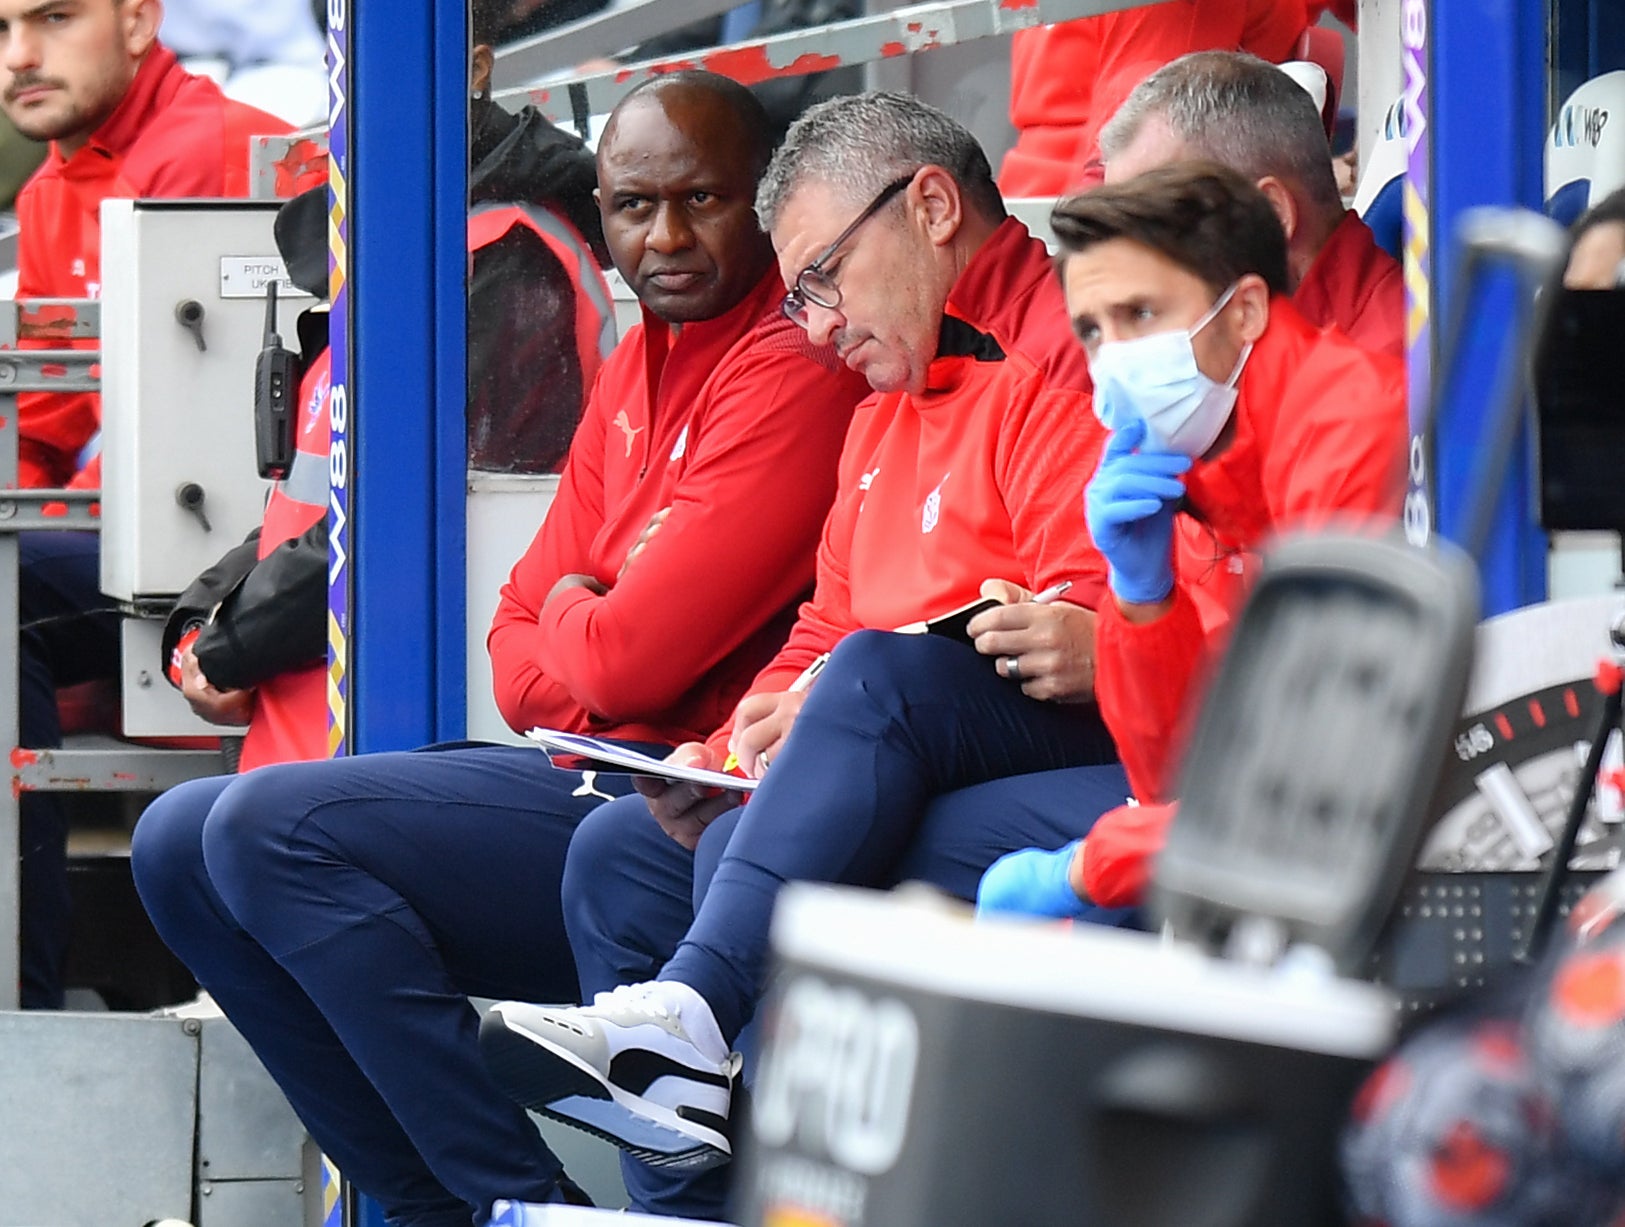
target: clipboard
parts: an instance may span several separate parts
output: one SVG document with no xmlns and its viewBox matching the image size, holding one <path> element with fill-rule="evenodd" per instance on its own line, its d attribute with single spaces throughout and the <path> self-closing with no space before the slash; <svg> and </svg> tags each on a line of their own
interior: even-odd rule
<svg viewBox="0 0 1625 1227">
<path fill-rule="evenodd" d="M 752 792 L 760 784 L 758 780 L 729 773 L 671 763 L 608 741 L 581 734 L 537 727 L 525 733 L 546 753 L 555 768 L 573 771 L 593 771 L 607 775 L 638 775 L 703 785 L 741 794 Z"/>
</svg>

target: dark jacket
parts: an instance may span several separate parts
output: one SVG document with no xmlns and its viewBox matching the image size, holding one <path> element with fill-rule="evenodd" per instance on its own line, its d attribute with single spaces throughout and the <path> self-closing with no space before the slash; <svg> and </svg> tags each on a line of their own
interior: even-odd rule
<svg viewBox="0 0 1625 1227">
<path fill-rule="evenodd" d="M 587 393 L 574 334 L 578 288 L 572 274 L 534 231 L 518 226 L 474 252 L 468 299 L 468 458 L 471 469 L 539 474 L 558 470 L 568 449 Z M 597 182 L 593 158 L 578 138 L 559 130 L 532 107 L 513 115 L 488 101 L 474 103 L 470 204 L 517 203 L 545 206 L 564 218 L 581 234 L 601 266 L 608 263 L 597 206 L 591 194 Z"/>
</svg>

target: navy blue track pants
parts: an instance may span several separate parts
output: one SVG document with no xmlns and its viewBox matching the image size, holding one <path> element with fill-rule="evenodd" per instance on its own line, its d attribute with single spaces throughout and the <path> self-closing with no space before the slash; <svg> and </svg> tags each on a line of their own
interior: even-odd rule
<svg viewBox="0 0 1625 1227">
<path fill-rule="evenodd" d="M 883 882 L 903 861 L 934 797 L 1006 777 L 1116 761 L 1116 751 L 1094 705 L 1060 705 L 1032 700 L 994 671 L 994 661 L 955 641 L 862 630 L 842 640 L 808 697 L 788 738 L 736 827 L 688 934 L 661 976 L 690 984 L 711 1004 L 725 1038 L 733 1039 L 751 1018 L 766 971 L 768 922 L 779 890 L 790 880 L 871 884 Z"/>
<path fill-rule="evenodd" d="M 631 781 L 555 770 L 537 749 L 466 745 L 264 768 L 244 776 L 198 780 L 173 789 L 151 806 L 136 828 L 131 856 L 138 890 L 160 933 L 248 1040 L 325 1153 L 400 1226 L 440 1227 L 484 1222 L 494 1199 L 550 1201 L 560 1167 L 523 1111 L 495 1086 L 480 1058 L 472 995 L 560 1002 L 580 999 L 560 909 L 560 882 L 566 849 L 577 823 L 607 796 L 625 795 Z"/>
<path fill-rule="evenodd" d="M 987 866 L 1006 852 L 1030 846 L 1056 848 L 1088 832 L 1098 815 L 1124 802 L 1127 781 L 1093 708 L 1036 703 L 994 672 L 992 660 L 943 640 L 863 632 L 844 640 L 813 689 L 789 740 L 751 801 L 708 826 L 694 855 L 661 833 L 637 796 L 605 804 L 583 822 L 572 842 L 564 876 L 565 917 L 585 994 L 656 977 L 684 979 L 711 1002 L 726 1036 L 733 1040 L 752 1015 L 766 962 L 768 917 L 778 888 L 788 880 L 829 881 L 880 888 L 918 879 L 969 900 Z M 622 1170 L 636 1209 L 701 1217 L 717 1215 L 723 1193 L 714 1173 L 686 1182 L 626 1160 Z M 1100 909 L 1090 920 L 1120 924 L 1125 915 Z"/>
<path fill-rule="evenodd" d="M 56 696 L 57 688 L 119 676 L 119 617 L 113 603 L 99 592 L 99 534 L 77 531 L 23 533 L 19 545 L 19 742 L 32 749 L 60 747 L 62 737 Z M 66 852 L 67 824 L 61 803 L 53 793 L 33 792 L 20 796 L 20 998 L 23 1008 L 60 1008 L 63 1002 L 63 968 L 69 939 L 70 921 Z"/>
</svg>

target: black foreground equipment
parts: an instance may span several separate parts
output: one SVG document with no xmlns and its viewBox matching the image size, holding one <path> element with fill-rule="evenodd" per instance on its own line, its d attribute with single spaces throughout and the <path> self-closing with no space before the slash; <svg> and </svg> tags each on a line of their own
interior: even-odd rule
<svg viewBox="0 0 1625 1227">
<path fill-rule="evenodd" d="M 1412 550 L 1392 540 L 1303 538 L 1274 550 L 1236 629 L 1181 769 L 1181 813 L 1158 865 L 1152 905 L 1173 930 L 1218 954 L 1237 941 L 1265 942 L 1265 958 L 1291 945 L 1307 944 L 1328 954 L 1343 974 L 1358 974 L 1366 965 L 1426 831 L 1431 798 L 1466 688 L 1477 612 L 1477 585 L 1470 565 L 1459 553 Z"/>
<path fill-rule="evenodd" d="M 766 1226 L 921 1227 L 1070 1224 L 1104 1227 L 1314 1227 L 1338 1222 L 1334 1143 L 1348 1097 L 1394 1036 L 1393 994 L 1347 975 L 1367 961 L 1423 835 L 1428 804 L 1465 690 L 1478 598 L 1470 564 L 1453 551 L 1416 551 L 1388 541 L 1324 537 L 1287 543 L 1270 553 L 1208 699 L 1187 760 L 1181 812 L 1158 870 L 1151 907 L 1164 936 L 1007 922 L 972 924 L 960 913 L 846 889 L 791 887 L 774 921 L 779 970 L 767 1002 L 739 1222 Z"/>
</svg>

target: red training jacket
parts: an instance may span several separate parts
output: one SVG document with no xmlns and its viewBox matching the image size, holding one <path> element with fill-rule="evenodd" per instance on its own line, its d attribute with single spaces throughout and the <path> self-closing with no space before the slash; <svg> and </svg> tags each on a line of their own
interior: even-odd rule
<svg viewBox="0 0 1625 1227">
<path fill-rule="evenodd" d="M 1109 596 L 1100 605 L 1097 627 L 1097 696 L 1137 797 L 1151 803 L 1169 801 L 1179 758 L 1179 730 L 1200 702 L 1203 667 L 1218 654 L 1256 562 L 1260 543 L 1286 528 L 1312 527 L 1345 517 L 1388 522 L 1398 517 L 1403 495 L 1408 428 L 1404 363 L 1363 350 L 1335 331 L 1315 330 L 1283 297 L 1272 298 L 1270 320 L 1240 379 L 1233 440 L 1218 457 L 1195 465 L 1186 479 L 1188 512 L 1177 518 L 1173 607 L 1150 624 L 1130 624 Z M 1090 900 L 1107 907 L 1136 903 L 1173 811 L 1169 805 L 1114 810 L 1099 819 L 1085 844 L 1084 877 Z"/>
<path fill-rule="evenodd" d="M 1034 28 L 1016 33 L 1012 39 L 1010 116 L 1018 137 L 1002 163 L 998 184 L 1007 197 L 1063 195 L 1100 182 L 1098 133 L 1135 86 L 1157 68 L 1191 51 L 1215 49 L 1248 51 L 1274 63 L 1289 58 L 1309 21 L 1304 0 L 1172 0 L 1145 8 Z"/>
<path fill-rule="evenodd" d="M 648 313 L 617 347 L 595 381 L 552 507 L 540 531 L 504 586 L 488 639 L 498 708 L 518 732 L 539 725 L 606 736 L 671 743 L 704 738 L 725 718 L 757 671 L 781 644 L 795 604 L 811 585 L 818 530 L 834 492 L 836 463 L 851 412 L 868 388 L 779 311 L 785 288 L 772 268 L 744 300 L 722 316 L 673 329 Z M 653 515 L 667 506 L 672 513 L 621 577 L 621 565 Z M 610 589 L 605 597 L 575 586 L 548 598 L 558 579 L 569 574 L 588 574 Z"/>
<path fill-rule="evenodd" d="M 18 298 L 96 298 L 100 292 L 100 201 L 109 198 L 241 197 L 247 194 L 250 136 L 286 134 L 290 125 L 264 111 L 226 99 L 212 80 L 185 72 L 169 49 L 156 44 L 139 68 L 122 102 L 79 151 L 66 160 L 55 142 L 41 167 L 22 189 L 15 204 L 20 227 Z M 62 487 L 74 476 L 80 454 L 100 425 L 100 401 L 94 393 L 19 395 L 19 485 L 26 487 Z M 97 486 L 100 466 L 76 484 Z M 63 342 L 42 342 L 31 347 L 57 348 Z M 78 347 L 96 348 L 93 340 Z"/>
<path fill-rule="evenodd" d="M 855 628 L 888 628 L 944 613 L 975 598 L 985 578 L 1007 578 L 1036 591 L 1066 578 L 1075 581 L 1068 600 L 1093 608 L 1104 592 L 1104 563 L 1087 536 L 1080 495 L 1105 437 L 1090 409 L 1090 386 L 1084 353 L 1071 334 L 1062 293 L 1043 243 L 1030 237 L 1020 223 L 1007 219 L 975 255 L 953 287 L 925 393 L 878 393 L 857 410 L 842 456 L 838 492 L 819 546 L 817 592 L 802 609 L 787 645 L 751 686 L 753 691 L 782 691 L 807 664 Z M 711 740 L 721 747 L 731 729 L 726 726 Z"/>
<path fill-rule="evenodd" d="M 324 348 L 301 380 L 295 456 L 287 476 L 273 486 L 263 517 L 257 555 L 263 561 L 281 544 L 297 539 L 326 515 L 329 501 L 329 453 L 331 418 L 331 351 Z M 270 677 L 254 688 L 254 709 L 240 758 L 240 773 L 266 764 L 328 758 L 326 663 L 318 663 Z"/>
<path fill-rule="evenodd" d="M 1293 305 L 1310 323 L 1320 327 L 1335 327 L 1364 349 L 1403 359 L 1406 351 L 1403 267 L 1376 244 L 1369 228 L 1350 210 L 1335 228 L 1291 297 Z"/>
</svg>

